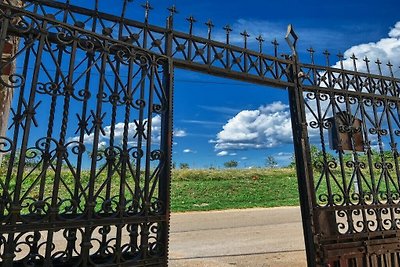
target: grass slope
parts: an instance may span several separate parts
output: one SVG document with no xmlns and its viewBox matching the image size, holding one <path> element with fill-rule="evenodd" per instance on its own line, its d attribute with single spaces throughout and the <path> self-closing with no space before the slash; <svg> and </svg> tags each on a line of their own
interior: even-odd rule
<svg viewBox="0 0 400 267">
<path fill-rule="evenodd" d="M 277 169 L 235 169 L 213 170 L 174 170 L 172 175 L 171 206 L 172 211 L 187 211 L 216 210 L 238 208 L 267 207 L 298 205 L 299 201 L 296 175 L 295 169 L 285 168 Z"/>
</svg>

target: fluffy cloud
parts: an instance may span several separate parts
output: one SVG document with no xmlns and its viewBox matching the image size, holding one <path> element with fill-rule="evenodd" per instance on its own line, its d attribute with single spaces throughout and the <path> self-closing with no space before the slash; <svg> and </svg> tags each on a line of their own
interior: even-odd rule
<svg viewBox="0 0 400 267">
<path fill-rule="evenodd" d="M 394 70 L 396 76 L 399 77 L 398 65 L 400 67 L 400 57 L 398 56 L 400 53 L 400 21 L 395 24 L 395 25 L 390 31 L 387 38 L 383 38 L 376 42 L 372 42 L 358 45 L 352 47 L 345 51 L 344 55 L 345 59 L 343 63 L 345 69 L 354 70 L 353 61 L 351 58 L 353 54 L 358 58 L 357 69 L 364 72 L 368 70 L 365 63 L 363 60 L 366 56 L 372 62 L 369 62 L 370 70 L 372 73 L 379 74 L 379 70 L 377 64 L 374 63 L 378 59 L 383 63 L 381 66 L 384 75 L 390 75 L 389 70 L 386 65 L 389 61 L 394 65 L 393 71 Z M 337 62 L 333 67 L 340 68 L 340 62 Z"/>
<path fill-rule="evenodd" d="M 184 148 L 183 153 L 197 153 L 197 152 L 191 149 L 185 149 Z"/>
<path fill-rule="evenodd" d="M 232 118 L 223 126 L 223 130 L 217 134 L 217 139 L 210 142 L 215 143 L 215 150 L 222 150 L 216 155 L 221 156 L 229 155 L 226 150 L 235 149 L 268 148 L 274 147 L 292 142 L 292 134 L 290 116 L 289 106 L 279 101 L 268 105 L 262 106 L 256 110 L 244 110 L 240 112 Z"/>
</svg>

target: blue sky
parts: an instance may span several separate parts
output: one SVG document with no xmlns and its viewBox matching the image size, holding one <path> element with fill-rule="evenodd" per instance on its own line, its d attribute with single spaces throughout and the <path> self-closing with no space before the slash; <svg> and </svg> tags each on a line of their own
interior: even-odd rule
<svg viewBox="0 0 400 267">
<path fill-rule="evenodd" d="M 267 155 L 273 155 L 280 165 L 288 165 L 293 149 L 290 136 L 287 91 L 234 81 L 181 70 L 177 70 L 175 84 L 175 107 L 174 120 L 176 132 L 183 136 L 174 138 L 174 160 L 177 164 L 184 162 L 195 168 L 214 166 L 222 166 L 223 162 L 230 160 L 237 160 L 241 167 L 264 166 Z M 391 30 L 400 19 L 396 11 L 397 1 L 344 1 L 269 1 L 178 1 L 172 1 L 152 1 L 153 5 L 157 8 L 150 17 L 155 16 L 166 2 L 175 3 L 180 12 L 175 19 L 176 28 L 185 31 L 187 24 L 182 22 L 187 15 L 193 15 L 198 20 L 195 30 L 197 34 L 203 35 L 207 32 L 203 23 L 209 18 L 213 19 L 215 36 L 223 36 L 222 26 L 229 23 L 236 34 L 245 29 L 254 37 L 261 33 L 266 41 L 264 47 L 272 53 L 272 46 L 269 42 L 277 38 L 284 52 L 288 50 L 283 40 L 287 24 L 292 23 L 299 36 L 299 48 L 300 56 L 304 61 L 308 60 L 308 54 L 304 51 L 311 46 L 320 53 L 327 48 L 334 55 L 352 48 L 357 53 L 360 44 L 377 44 L 381 39 L 386 38 Z M 375 45 L 362 50 L 373 59 L 376 53 Z M 236 142 L 229 144 L 227 136 L 238 135 Z M 259 136 L 268 129 L 272 132 L 266 136 Z M 319 60 L 324 60 L 323 56 L 318 56 Z M 337 61 L 332 57 L 332 65 Z M 236 38 L 237 44 L 240 44 L 240 39 Z M 379 58 L 386 57 L 378 53 Z M 264 122 L 265 126 L 257 127 Z"/>
<path fill-rule="evenodd" d="M 338 62 L 334 56 L 341 50 L 347 59 L 354 52 L 360 59 L 367 55 L 374 60 L 378 57 L 385 63 L 389 58 L 395 66 L 400 66 L 400 27 L 397 1 L 337 1 L 328 3 L 328 1 L 303 1 L 217 0 L 186 1 L 182 0 L 154 0 L 150 3 L 155 9 L 151 11 L 149 20 L 151 24 L 163 26 L 168 12 L 166 8 L 175 4 L 179 12 L 175 18 L 175 29 L 187 33 L 189 27 L 186 18 L 192 14 L 196 19 L 194 34 L 206 37 L 207 27 L 203 24 L 210 18 L 216 26 L 213 30 L 213 39 L 224 40 L 225 34 L 222 28 L 228 23 L 233 29 L 231 39 L 234 44 L 241 46 L 243 42 L 239 33 L 246 29 L 250 34 L 249 47 L 256 50 L 258 44 L 253 39 L 260 34 L 265 38 L 264 51 L 267 55 L 273 53 L 272 41 L 276 38 L 280 44 L 280 52 L 288 53 L 289 49 L 284 40 L 287 25 L 292 23 L 299 36 L 298 50 L 301 61 L 309 61 L 309 55 L 304 51 L 311 46 L 315 49 L 318 63 L 326 64 L 322 53 L 326 48 L 332 53 L 331 66 Z M 173 150 L 173 160 L 176 164 L 187 163 L 193 168 L 222 167 L 224 162 L 231 160 L 239 161 L 239 167 L 264 166 L 266 157 L 273 156 L 281 166 L 288 165 L 293 152 L 287 91 L 283 90 L 215 77 L 190 71 L 176 69 L 175 74 L 174 119 L 175 136 Z M 129 18 L 142 21 L 144 16 L 143 1 L 134 0 L 129 6 L 127 13 Z M 121 4 L 115 4 L 115 1 L 100 1 L 100 10 L 118 14 Z M 76 1 L 71 3 L 92 7 L 92 1 Z M 351 67 L 350 62 L 345 60 L 345 67 Z M 49 102 L 41 104 L 48 107 Z"/>
</svg>

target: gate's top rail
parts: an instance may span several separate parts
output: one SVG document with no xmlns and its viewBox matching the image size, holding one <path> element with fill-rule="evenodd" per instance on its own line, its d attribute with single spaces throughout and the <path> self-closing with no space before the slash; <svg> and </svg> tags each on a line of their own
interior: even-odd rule
<svg viewBox="0 0 400 267">
<path fill-rule="evenodd" d="M 249 36 L 246 31 L 241 34 L 244 40 L 244 48 L 230 44 L 230 34 L 232 30 L 229 26 L 225 26 L 226 36 L 225 42 L 213 40 L 212 33 L 214 26 L 211 21 L 207 22 L 208 32 L 207 38 L 193 35 L 193 26 L 195 21 L 193 17 L 188 18 L 189 26 L 188 34 L 173 29 L 173 16 L 176 12 L 175 7 L 170 8 L 171 15 L 166 27 L 160 27 L 149 24 L 149 13 L 152 8 L 149 4 L 143 5 L 145 9 L 145 18 L 143 23 L 126 17 L 128 0 L 121 1 L 123 7 L 120 16 L 99 12 L 97 2 L 93 9 L 71 5 L 69 0 L 64 2 L 43 0 L 23 0 L 24 4 L 21 9 L 27 10 L 41 16 L 53 15 L 56 20 L 70 25 L 74 25 L 93 32 L 149 51 L 157 54 L 166 55 L 172 58 L 176 67 L 194 70 L 220 76 L 282 88 L 294 85 L 290 80 L 289 70 L 294 62 L 288 57 L 279 57 L 278 42 L 273 42 L 274 52 L 272 56 L 264 54 L 263 49 L 264 39 L 260 36 L 256 39 L 259 43 L 259 50 L 255 51 L 248 48 L 248 40 Z M 328 88 L 332 90 L 341 90 L 350 94 L 354 92 L 370 94 L 379 97 L 399 97 L 400 79 L 394 77 L 392 67 L 389 63 L 389 75 L 385 77 L 386 72 L 372 74 L 368 67 L 364 72 L 342 68 L 332 68 L 329 64 L 322 66 L 314 64 L 313 52 L 311 49 L 312 59 L 311 64 L 300 64 L 301 73 L 299 75 L 306 90 L 314 90 Z M 9 0 L 2 0 L 3 4 L 10 5 Z M 358 62 L 353 57 L 354 65 Z M 338 61 L 343 62 L 343 57 Z"/>
</svg>

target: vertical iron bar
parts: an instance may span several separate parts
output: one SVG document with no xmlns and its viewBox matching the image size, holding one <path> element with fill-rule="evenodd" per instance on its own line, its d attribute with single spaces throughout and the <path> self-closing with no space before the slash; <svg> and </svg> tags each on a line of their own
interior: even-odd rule
<svg viewBox="0 0 400 267">
<path fill-rule="evenodd" d="M 48 21 L 44 20 L 41 29 L 42 33 L 40 36 L 35 62 L 32 78 L 31 88 L 30 88 L 28 104 L 25 111 L 26 113 L 25 126 L 22 139 L 20 154 L 14 192 L 14 199 L 10 207 L 10 211 L 11 215 L 10 224 L 15 225 L 16 224 L 22 208 L 21 206 L 20 193 L 21 193 L 23 177 L 25 169 L 24 167 L 26 158 L 26 154 L 28 147 L 29 138 L 32 121 L 34 114 L 34 110 L 36 94 L 36 90 L 38 82 L 40 69 L 41 65 L 42 56 L 47 35 L 45 33 L 47 30 L 47 22 Z M 5 255 L 4 264 L 11 267 L 14 256 L 14 250 L 16 243 L 14 239 L 14 233 L 10 233 L 8 237 L 8 242 L 5 248 Z"/>
<path fill-rule="evenodd" d="M 170 216 L 170 189 L 171 173 L 172 155 L 173 133 L 173 105 L 174 81 L 173 64 L 171 59 L 172 53 L 173 27 L 173 18 L 171 15 L 167 21 L 167 25 L 168 33 L 166 37 L 166 46 L 165 51 L 168 58 L 168 62 L 165 62 L 163 68 L 163 88 L 165 91 L 166 98 L 166 103 L 164 103 L 164 112 L 161 119 L 161 150 L 163 153 L 162 163 L 163 165 L 160 176 L 159 187 L 159 199 L 164 205 L 165 220 L 162 224 L 161 231 L 162 231 L 158 239 L 164 248 L 165 253 L 164 256 L 165 264 L 167 264 L 169 252 L 169 238 Z"/>
<path fill-rule="evenodd" d="M 102 112 L 103 96 L 105 84 L 106 67 L 107 63 L 108 55 L 108 51 L 106 51 L 109 45 L 105 39 L 102 45 L 103 45 L 103 49 L 101 52 L 101 66 L 99 72 L 100 76 L 99 83 L 99 88 L 97 94 L 97 100 L 96 109 L 93 120 L 94 128 L 93 139 L 93 143 L 91 165 L 89 182 L 88 187 L 88 200 L 85 204 L 85 207 L 87 219 L 89 221 L 93 220 L 94 215 L 95 211 L 96 202 L 94 193 L 96 180 L 97 176 L 97 157 L 99 150 L 99 137 L 101 132 L 102 122 Z M 89 255 L 91 244 L 92 227 L 86 226 L 83 234 L 81 258 L 82 258 L 82 266 L 86 267 L 88 264 L 90 255 Z"/>
<path fill-rule="evenodd" d="M 296 164 L 301 210 L 303 225 L 303 231 L 305 243 L 308 267 L 316 267 L 317 256 L 314 241 L 314 230 L 315 232 L 313 208 L 316 202 L 315 197 L 313 177 L 311 161 L 310 148 L 307 129 L 307 124 L 304 103 L 303 93 L 300 81 L 298 77 L 299 69 L 297 55 L 293 54 L 291 58 L 293 63 L 290 67 L 290 81 L 294 83 L 294 86 L 288 88 L 292 127 Z"/>
</svg>

